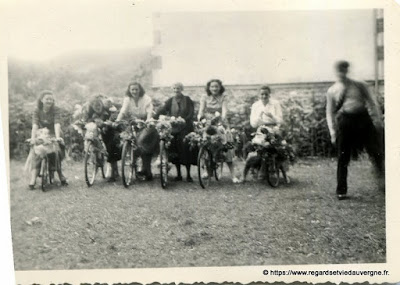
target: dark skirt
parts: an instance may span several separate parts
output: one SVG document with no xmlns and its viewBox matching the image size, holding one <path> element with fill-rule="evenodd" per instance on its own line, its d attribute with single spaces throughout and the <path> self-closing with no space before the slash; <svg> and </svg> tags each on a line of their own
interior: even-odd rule
<svg viewBox="0 0 400 285">
<path fill-rule="evenodd" d="M 147 127 L 139 132 L 137 136 L 137 142 L 138 150 L 139 150 L 141 154 L 155 156 L 153 155 L 158 155 L 159 151 L 159 147 L 160 139 L 159 135 L 155 127 Z"/>
<path fill-rule="evenodd" d="M 143 174 L 148 178 L 152 177 L 151 164 L 152 157 L 153 157 L 159 154 L 160 137 L 157 131 L 154 127 L 149 127 L 140 131 L 140 132 L 137 136 L 137 147 L 138 145 L 137 154 L 142 158 L 143 166 Z"/>
<path fill-rule="evenodd" d="M 102 137 L 103 140 L 107 150 L 108 156 L 107 162 L 111 163 L 119 161 L 121 158 L 122 149 L 121 144 L 120 133 L 115 129 L 110 126 L 103 128 Z"/>
<path fill-rule="evenodd" d="M 169 154 L 169 161 L 174 164 L 189 165 L 197 165 L 198 148 L 196 147 L 191 149 L 189 143 L 184 141 L 185 136 L 190 132 L 187 129 L 173 135 L 173 138 L 170 145 L 168 150 Z"/>
</svg>

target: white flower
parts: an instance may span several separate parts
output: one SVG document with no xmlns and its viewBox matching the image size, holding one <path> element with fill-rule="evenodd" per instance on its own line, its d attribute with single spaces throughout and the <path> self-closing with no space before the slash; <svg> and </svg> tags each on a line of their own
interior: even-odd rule
<svg viewBox="0 0 400 285">
<path fill-rule="evenodd" d="M 283 145 L 287 145 L 287 144 L 286 140 L 284 140 L 280 143 Z"/>
<path fill-rule="evenodd" d="M 219 117 L 221 115 L 217 110 L 215 113 L 215 117 Z"/>
<path fill-rule="evenodd" d="M 272 130 L 275 134 L 276 133 L 279 131 L 279 127 L 275 126 L 275 128 L 274 126 Z"/>
</svg>

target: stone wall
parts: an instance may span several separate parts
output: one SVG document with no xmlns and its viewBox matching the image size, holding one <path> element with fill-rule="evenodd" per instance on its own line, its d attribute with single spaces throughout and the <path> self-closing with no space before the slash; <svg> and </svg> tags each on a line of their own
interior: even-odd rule
<svg viewBox="0 0 400 285">
<path fill-rule="evenodd" d="M 313 83 L 299 83 L 273 84 L 269 85 L 272 91 L 272 97 L 282 102 L 290 98 L 299 99 L 306 106 L 310 105 L 313 96 L 320 97 L 324 97 L 328 89 L 334 82 L 315 82 Z M 230 113 L 231 112 L 242 114 L 250 112 L 248 110 L 253 102 L 257 100 L 259 86 L 251 85 L 227 85 L 225 87 L 229 100 L 228 104 Z M 168 87 L 161 88 L 154 88 L 147 93 L 154 98 L 156 107 L 172 95 L 172 90 Z M 205 92 L 204 86 L 191 86 L 189 87 L 185 87 L 184 94 L 190 96 L 196 105 L 196 111 L 198 108 L 198 103 L 200 98 Z M 379 100 L 383 100 L 384 94 L 384 81 L 380 80 L 378 86 L 378 95 Z M 374 91 L 374 81 L 367 81 L 371 91 Z"/>
</svg>

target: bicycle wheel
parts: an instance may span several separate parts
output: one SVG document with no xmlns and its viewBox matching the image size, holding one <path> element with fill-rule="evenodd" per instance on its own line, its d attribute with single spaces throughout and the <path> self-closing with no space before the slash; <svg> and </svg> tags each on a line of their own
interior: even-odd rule
<svg viewBox="0 0 400 285">
<path fill-rule="evenodd" d="M 123 145 L 122 154 L 122 162 L 121 160 L 122 168 L 121 170 L 122 174 L 122 179 L 124 187 L 128 187 L 133 183 L 135 168 L 135 164 L 134 151 L 133 149 L 130 141 L 125 141 Z"/>
<path fill-rule="evenodd" d="M 266 164 L 266 169 L 267 173 L 266 177 L 269 185 L 274 188 L 278 186 L 279 184 L 279 169 L 276 164 L 275 158 L 274 157 L 270 157 L 272 158 L 269 158 Z"/>
<path fill-rule="evenodd" d="M 49 178 L 49 174 L 48 161 L 47 157 L 45 157 L 42 159 L 40 172 L 41 180 L 41 187 L 42 191 L 46 191 L 46 187 L 48 186 Z"/>
<path fill-rule="evenodd" d="M 164 140 L 161 140 L 160 143 L 160 173 L 161 187 L 164 189 L 166 189 L 168 181 L 168 158 L 167 151 Z"/>
<path fill-rule="evenodd" d="M 198 175 L 200 184 L 202 188 L 204 188 L 208 187 L 212 174 L 213 176 L 212 166 L 211 168 L 212 161 L 212 157 L 211 152 L 204 146 L 200 148 L 198 156 L 198 164 L 197 162 L 198 170 Z"/>
<path fill-rule="evenodd" d="M 95 149 L 95 147 L 92 142 L 88 142 L 87 148 L 86 150 L 84 162 L 85 162 L 84 168 L 85 174 L 85 178 L 87 186 L 90 187 L 93 185 L 95 180 L 98 168 L 97 161 L 97 152 Z"/>
</svg>

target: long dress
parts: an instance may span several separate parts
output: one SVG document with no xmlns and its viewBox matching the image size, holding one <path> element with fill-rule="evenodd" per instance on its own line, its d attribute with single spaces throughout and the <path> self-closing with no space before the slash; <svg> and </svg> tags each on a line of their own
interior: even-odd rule
<svg viewBox="0 0 400 285">
<path fill-rule="evenodd" d="M 203 116 L 207 118 L 207 119 L 211 119 L 215 117 L 215 113 L 218 112 L 222 115 L 222 107 L 224 103 L 227 99 L 226 98 L 227 96 L 223 94 L 218 96 L 216 96 L 204 94 L 201 98 L 201 102 L 204 106 L 204 111 Z M 233 161 L 234 154 L 234 150 L 233 149 L 229 149 L 225 154 L 225 161 L 229 163 Z M 232 135 L 229 128 L 225 130 L 225 134 L 222 135 L 225 142 L 232 142 L 233 140 Z"/>
<path fill-rule="evenodd" d="M 178 130 L 173 130 L 173 138 L 170 145 L 169 150 L 169 159 L 173 164 L 192 165 L 197 165 L 197 149 L 190 149 L 190 144 L 184 141 L 185 136 L 194 130 L 193 122 L 194 114 L 194 104 L 192 100 L 187 96 L 183 95 L 179 97 L 175 96 L 167 100 L 164 105 L 157 113 L 155 117 L 158 118 L 159 115 L 164 115 L 178 117 L 182 117 L 185 121 L 185 125 Z"/>
</svg>

